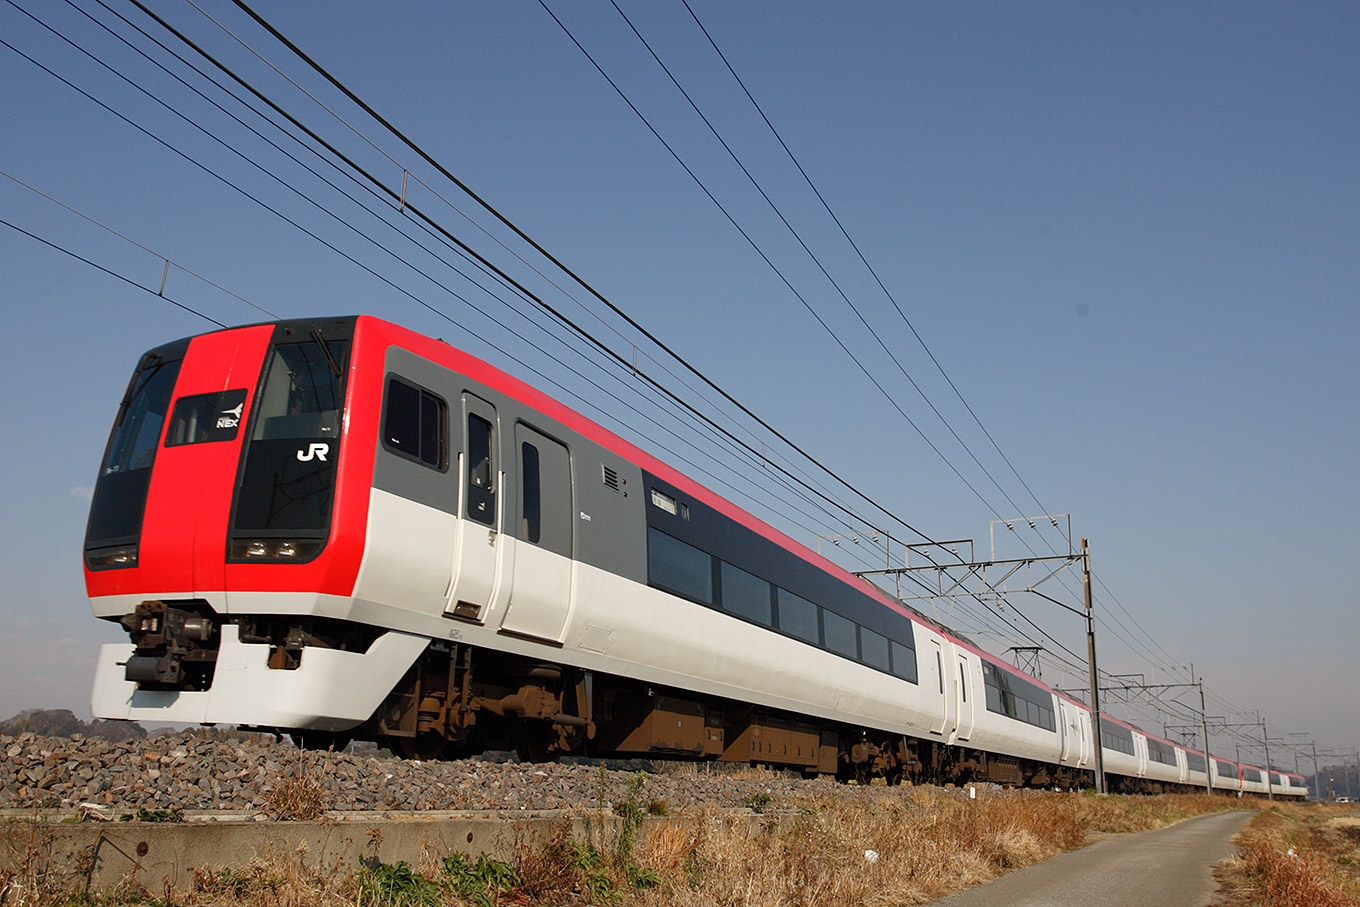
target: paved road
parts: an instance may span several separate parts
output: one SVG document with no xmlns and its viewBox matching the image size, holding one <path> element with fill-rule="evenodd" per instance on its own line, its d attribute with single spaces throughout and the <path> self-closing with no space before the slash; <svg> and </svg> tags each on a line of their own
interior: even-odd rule
<svg viewBox="0 0 1360 907">
<path fill-rule="evenodd" d="M 1253 813 L 1245 810 L 1197 817 L 1163 829 L 1109 838 L 1034 866 L 1007 874 L 996 880 L 935 902 L 935 907 L 1163 907 L 1204 907 L 1212 902 L 1217 887 L 1211 875 L 1211 866 L 1234 855 L 1230 839 Z"/>
</svg>

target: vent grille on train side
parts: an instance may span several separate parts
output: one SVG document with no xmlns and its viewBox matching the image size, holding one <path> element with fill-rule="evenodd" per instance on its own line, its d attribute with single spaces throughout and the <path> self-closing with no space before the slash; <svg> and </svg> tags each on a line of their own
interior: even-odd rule
<svg viewBox="0 0 1360 907">
<path fill-rule="evenodd" d="M 607 487 L 616 492 L 620 490 L 620 479 L 618 474 L 614 469 L 602 464 L 602 468 L 603 484 Z"/>
</svg>

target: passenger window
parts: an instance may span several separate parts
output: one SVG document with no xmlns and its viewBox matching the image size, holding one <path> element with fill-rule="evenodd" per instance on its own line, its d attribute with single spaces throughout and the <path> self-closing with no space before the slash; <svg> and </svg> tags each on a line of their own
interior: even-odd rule
<svg viewBox="0 0 1360 907">
<path fill-rule="evenodd" d="M 831 611 L 824 609 L 822 613 L 826 647 L 832 651 L 846 656 L 853 659 L 858 659 L 859 655 L 855 623 Z"/>
<path fill-rule="evenodd" d="M 475 414 L 469 414 L 467 428 L 468 439 L 467 448 L 468 473 L 467 478 L 467 518 L 489 525 L 495 524 L 495 511 L 494 466 L 492 458 L 492 426 L 489 421 Z"/>
<path fill-rule="evenodd" d="M 723 609 L 766 626 L 772 626 L 771 585 L 764 580 L 725 562 L 721 562 L 720 572 L 721 582 L 721 604 Z"/>
<path fill-rule="evenodd" d="M 440 470 L 447 468 L 447 404 L 443 399 L 394 377 L 389 377 L 383 431 L 384 444 L 390 450 Z"/>
<path fill-rule="evenodd" d="M 811 602 L 780 588 L 777 593 L 778 603 L 778 626 L 781 631 L 797 638 L 817 645 L 820 640 L 817 611 L 817 606 Z"/>
<path fill-rule="evenodd" d="M 889 643 L 887 638 L 873 631 L 860 627 L 861 660 L 865 665 L 884 671 L 888 671 L 890 666 Z"/>
<path fill-rule="evenodd" d="M 890 648 L 892 659 L 892 673 L 901 678 L 917 684 L 916 652 L 912 649 L 895 640 L 890 640 Z"/>
<path fill-rule="evenodd" d="M 653 528 L 648 529 L 648 556 L 649 580 L 652 585 L 674 592 L 705 604 L 713 604 L 712 556 Z"/>
</svg>

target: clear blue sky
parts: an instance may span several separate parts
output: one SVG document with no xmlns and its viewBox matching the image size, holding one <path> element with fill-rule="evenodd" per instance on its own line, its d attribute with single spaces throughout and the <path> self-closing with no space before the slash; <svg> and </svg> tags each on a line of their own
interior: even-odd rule
<svg viewBox="0 0 1360 907">
<path fill-rule="evenodd" d="M 1101 667 L 1170 682 L 1192 661 L 1211 693 L 1210 714 L 1258 708 L 1275 733 L 1305 731 L 1323 747 L 1360 745 L 1356 556 L 1360 285 L 1360 9 L 1353 4 L 1103 4 L 691 3 L 693 8 L 964 397 L 1046 511 L 1072 514 L 1074 533 L 1091 538 L 1100 609 L 1123 624 L 1101 628 Z M 258 10 L 549 250 L 738 398 L 846 478 L 935 539 L 977 538 L 985 551 L 989 520 L 1040 512 L 864 269 L 678 0 L 622 7 L 1003 492 L 974 463 L 782 226 L 608 2 L 548 5 L 940 452 L 924 443 L 537 3 L 306 7 L 260 0 Z M 20 2 L 44 22 L 341 217 L 329 218 L 12 7 L 0 8 L 0 38 L 449 317 L 446 321 L 3 46 L 0 50 L 0 169 L 280 316 L 370 312 L 450 340 L 531 381 L 560 380 L 574 405 L 712 485 L 726 468 L 648 425 L 555 364 L 556 341 L 521 341 L 453 297 L 499 305 L 146 62 L 68 4 Z M 33 705 L 85 711 L 95 648 L 120 636 L 88 614 L 78 550 L 97 463 L 129 371 L 144 348 L 209 328 L 209 323 L 13 230 L 0 226 L 4 466 L 1 472 L 0 717 Z M 433 188 L 503 239 L 490 220 L 225 2 L 203 7 L 379 144 L 395 163 L 337 124 L 185 3 L 155 2 L 154 9 L 395 187 L 407 166 L 432 188 L 411 184 L 409 197 L 460 236 L 627 351 L 623 342 L 430 195 Z M 2 177 L 0 218 L 155 290 L 164 264 Z M 166 294 L 229 325 L 268 317 L 174 269 Z M 1082 652 L 1078 619 L 1020 595 L 1011 602 L 1066 645 Z M 811 545 L 824 528 L 758 495 L 755 511 Z M 168 45 L 184 49 L 132 6 L 110 5 Z M 1016 643 L 977 621 L 958 619 L 996 651 Z M 341 222 L 387 244 L 443 287 L 397 262 Z M 87 0 L 75 1 L 124 35 L 136 34 Z M 1110 705 L 1155 730 L 1156 714 Z M 718 489 L 749 505 L 747 485 Z M 1045 680 L 1074 684 L 1047 660 Z"/>
</svg>

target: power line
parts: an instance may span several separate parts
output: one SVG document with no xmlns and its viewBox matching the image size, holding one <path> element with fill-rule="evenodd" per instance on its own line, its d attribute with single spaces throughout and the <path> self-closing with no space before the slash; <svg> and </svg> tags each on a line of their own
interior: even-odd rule
<svg viewBox="0 0 1360 907">
<path fill-rule="evenodd" d="M 111 234 L 165 262 L 167 270 L 171 266 L 201 281 L 274 319 L 279 319 L 279 315 L 174 261 L 170 258 L 148 247 L 66 203 L 42 191 L 4 170 L 0 170 L 0 175 Z M 60 250 L 94 267 L 98 266 L 67 250 L 54 246 Z M 162 286 L 157 295 L 164 297 L 164 276 Z M 40 237 L 33 237 L 44 242 Z"/>
<path fill-rule="evenodd" d="M 419 268 L 415 268 L 416 273 L 420 273 L 420 275 L 428 277 L 426 278 L 432 280 L 430 276 L 429 278 L 427 274 L 422 271 L 421 272 Z M 445 314 L 440 313 L 436 313 L 434 314 L 439 314 L 439 317 L 445 318 L 445 320 L 449 321 L 453 321 Z M 450 288 L 445 287 L 447 291 L 448 291 L 455 296 L 457 297 L 455 298 L 460 298 L 461 300 L 461 296 L 458 296 L 458 294 L 453 294 L 455 293 L 451 290 L 448 289 Z M 521 362 L 521 364 L 525 364 L 519 359 L 513 357 L 515 356 L 509 356 L 509 358 L 515 360 L 515 362 Z M 263 205 L 261 206 L 270 210 L 268 211 L 273 211 L 273 209 L 268 207 L 268 205 Z M 535 369 L 529 369 L 534 371 L 534 373 L 538 374 L 542 374 L 540 372 Z M 747 447 L 748 454 L 749 453 L 753 453 L 753 451 Z M 332 185 L 332 189 L 337 187 L 332 184 L 329 184 L 329 182 L 328 181 L 328 185 Z M 397 257 L 397 261 L 401 261 L 401 258 L 396 256 L 393 257 Z M 426 228 L 427 234 L 428 232 L 428 227 L 423 227 L 421 228 Z M 442 286 L 442 284 L 438 284 L 438 281 L 434 281 L 439 285 L 437 286 Z M 299 166 L 304 166 L 306 165 L 301 165 L 301 162 L 297 162 L 299 163 Z M 375 272 L 371 272 L 370 270 L 370 273 L 374 273 L 374 276 L 378 276 L 379 275 L 375 275 Z M 490 292 L 491 291 L 487 291 L 486 288 L 483 288 L 484 291 Z M 12 224 L 8 224 L 7 222 L 7 226 L 11 226 L 12 228 Z M 307 233 L 307 231 L 303 229 L 303 233 Z M 214 322 L 214 324 L 220 324 L 220 322 Z M 371 243 L 372 241 L 373 243 L 373 239 L 369 238 Z M 311 173 L 316 173 L 316 171 L 311 171 Z M 9 46 L 11 46 L 11 49 L 15 49 L 10 45 L 6 45 Z M 419 299 L 416 299 L 416 301 L 420 302 Z M 466 302 L 465 299 L 462 299 L 462 301 Z M 298 226 L 298 224 L 294 224 L 294 226 Z M 443 262 L 443 264 L 447 264 L 447 262 Z M 707 473 L 707 475 L 711 475 L 711 473 Z M 289 220 L 286 218 L 284 218 L 284 220 Z M 598 385 L 593 385 L 597 387 L 598 389 Z M 121 116 L 121 114 L 118 114 L 118 116 Z M 329 245 L 329 243 L 326 243 L 326 245 Z M 380 244 L 378 247 L 382 247 Z M 358 262 L 355 262 L 355 264 L 358 264 Z M 360 267 L 363 267 L 363 265 L 360 265 Z M 449 267 L 452 267 L 452 265 L 449 265 Z M 412 296 L 412 298 L 415 298 L 415 296 Z M 178 303 L 175 303 L 175 305 L 178 305 Z M 490 341 L 487 341 L 487 343 L 490 343 Z M 578 374 L 579 376 L 579 372 L 574 374 Z M 351 261 L 354 261 L 352 258 L 351 259 Z M 63 78 L 63 82 L 65 82 L 65 81 Z M 412 295 L 408 293 L 407 295 Z M 196 314 L 200 314 L 198 313 L 193 313 Z M 254 200 L 253 198 L 252 196 L 252 200 Z M 84 92 L 81 93 L 84 94 Z M 88 97 L 88 95 L 85 96 Z M 258 135 L 258 133 L 255 134 Z M 364 235 L 362 234 L 361 234 L 359 235 Z M 313 238 L 318 238 L 316 237 L 315 237 Z M 368 238 L 366 237 L 365 237 L 363 238 Z M 377 243 L 374 244 L 377 245 Z M 339 252 L 339 250 L 336 251 Z M 343 253 L 342 253 L 340 254 L 345 254 Z M 346 256 L 344 257 L 349 257 L 347 256 Z M 464 275 L 465 277 L 467 276 L 465 275 Z M 394 286 L 394 284 L 391 285 Z M 503 301 L 501 302 L 506 302 L 504 301 Z M 471 305 L 471 303 L 468 304 Z M 492 344 L 490 345 L 495 345 L 493 344 Z M 1019 632 L 1019 630 L 1016 631 Z M 1121 607 L 1122 609 L 1122 604 Z M 68 82 L 67 84 L 69 84 Z M 134 123 L 133 125 L 135 125 Z M 153 135 L 152 137 L 154 137 Z M 216 175 L 215 173 L 214 175 Z M 228 185 L 230 185 L 229 183 Z M 277 213 L 276 211 L 275 213 Z M 280 216 L 282 216 L 281 214 Z M 290 223 L 292 223 L 291 221 Z M 309 235 L 311 235 L 310 233 Z M 322 242 L 324 242 L 323 240 Z M 470 278 L 469 280 L 471 280 Z M 209 321 L 211 321 L 210 319 Z M 559 384 L 558 386 L 560 386 Z M 23 57 L 23 54 L 22 55 Z M 31 58 L 30 59 L 31 61 Z M 261 115 L 262 117 L 262 114 Z M 371 190 L 370 191 L 371 193 Z M 389 225 L 390 227 L 390 224 Z M 390 281 L 389 282 L 390 284 Z M 422 304 L 423 306 L 423 303 Z M 560 363 L 560 360 L 559 361 Z"/>
<path fill-rule="evenodd" d="M 1006 500 L 1009 505 L 1018 513 L 1021 509 L 1010 497 L 1006 491 L 960 436 L 944 415 L 907 370 L 895 353 L 891 350 L 875 328 L 868 321 L 840 284 L 828 271 L 821 260 L 809 246 L 797 229 L 791 224 L 782 211 L 712 123 L 684 87 L 623 10 L 619 6 L 617 0 L 610 0 L 611 4 L 669 79 L 721 145 L 747 179 L 808 256 L 854 314 L 858 320 L 874 339 L 889 359 L 977 466 L 987 477 Z M 819 322 L 839 341 L 839 339 L 827 324 L 819 318 Z M 943 458 L 944 454 L 932 445 L 932 449 Z M 587 57 L 599 68 L 599 64 L 587 53 Z M 547 9 L 545 0 L 538 1 Z M 630 107 L 637 113 L 637 108 L 630 103 Z M 669 151 L 670 145 L 662 140 Z M 852 355 L 858 365 L 858 359 Z M 917 428 L 912 421 L 912 427 Z M 611 85 L 615 84 L 611 78 Z M 812 190 L 816 192 L 815 185 Z M 748 235 L 742 230 L 744 236 Z M 693 172 L 686 169 L 694 176 Z M 578 41 L 577 46 L 581 47 Z"/>
<path fill-rule="evenodd" d="M 299 58 L 447 179 L 584 289 L 702 382 L 845 489 L 914 534 L 928 540 L 928 536 L 869 497 L 756 414 L 700 371 L 593 287 L 482 198 L 318 63 L 241 0 L 232 0 L 235 4 Z"/>
<path fill-rule="evenodd" d="M 426 273 L 422 271 L 418 268 L 416 268 L 404 259 L 394 253 L 390 250 L 378 243 L 371 237 L 366 234 L 362 233 L 362 231 L 359 231 L 351 225 L 347 224 L 343 219 L 336 217 L 333 212 L 331 212 L 327 209 L 318 205 L 318 208 L 328 214 L 333 218 L 340 222 L 351 229 L 351 230 L 379 248 L 382 249 L 402 263 L 407 265 L 427 279 L 431 280 L 435 285 L 440 287 L 440 288 L 445 290 L 458 299 L 466 304 L 470 304 L 469 301 L 458 294 L 453 292 L 452 290 L 438 281 L 435 280 Z M 359 266 L 364 267 L 372 274 L 378 277 L 389 285 L 406 295 L 410 296 L 411 298 L 424 306 L 447 320 L 452 320 L 447 318 L 443 313 L 438 312 L 418 298 L 411 294 L 407 291 L 399 287 L 395 284 L 385 278 L 382 277 L 375 272 L 370 269 L 366 268 L 366 266 L 361 265 Z M 213 173 L 212 171 L 195 161 L 194 161 L 182 152 L 181 153 L 178 149 L 174 149 L 173 147 L 162 141 L 162 142 L 166 147 L 170 148 L 183 156 L 188 160 L 194 163 L 202 169 L 221 180 L 225 183 L 233 188 L 237 189 L 237 191 L 243 191 L 238 187 L 228 181 L 224 179 L 218 174 Z M 534 371 L 535 374 L 541 374 L 537 369 L 533 369 L 526 364 L 528 363 L 524 363 L 519 358 L 508 354 L 509 353 L 496 345 L 497 344 L 491 343 L 485 338 L 477 338 L 487 343 L 503 355 L 505 355 L 512 360 L 517 362 L 530 368 L 531 371 Z M 287 155 L 290 159 L 302 166 L 315 176 L 317 176 L 320 178 L 320 175 L 318 174 L 310 168 L 308 168 L 295 158 L 291 155 Z M 84 95 L 92 100 L 96 100 L 96 103 L 100 103 L 105 109 L 121 117 L 121 114 L 118 114 L 106 105 L 105 105 L 88 95 L 89 94 L 82 91 L 80 93 L 84 94 Z M 250 196 L 248 193 L 244 193 L 250 198 L 258 203 L 262 204 L 262 206 L 274 213 L 278 216 L 278 212 L 268 206 L 261 203 L 254 196 Z M 717 476 L 710 472 L 706 470 L 699 470 L 706 475 L 710 476 L 716 480 L 721 484 L 725 485 L 726 483 L 720 480 L 718 480 Z M 125 78 L 120 75 L 122 74 L 114 73 L 122 78 L 134 87 L 143 92 L 143 93 L 147 93 L 145 90 Z M 42 24 L 55 34 L 67 41 L 67 43 L 73 43 L 69 41 L 69 40 L 57 33 L 44 23 L 39 22 L 39 24 Z M 249 160 L 245 158 L 235 149 L 228 147 L 228 151 L 229 150 L 236 154 L 244 159 Z M 291 224 L 296 227 L 301 227 L 296 222 L 292 221 L 285 217 L 283 219 Z M 330 247 L 335 251 L 340 252 L 337 248 L 331 244 L 327 243 L 322 239 L 322 242 Z M 338 189 L 334 184 L 323 178 L 321 179 L 333 188 Z M 315 234 L 308 231 L 304 229 L 303 232 L 307 233 L 315 238 L 319 239 L 319 237 Z M 84 53 L 88 56 L 90 56 L 87 51 L 82 48 L 77 47 L 76 49 Z M 358 264 L 358 262 L 348 255 L 343 256 L 347 258 L 352 262 Z M 263 137 L 256 131 L 252 129 L 250 131 L 259 137 L 263 139 Z M 76 87 L 66 80 L 62 79 L 60 80 L 64 82 L 73 88 Z M 278 146 L 271 142 L 268 143 L 277 150 L 283 151 L 279 149 Z M 669 453 L 675 454 L 670 449 L 663 446 L 663 448 Z M 285 185 L 282 181 L 277 180 L 277 177 L 275 177 L 271 174 L 267 174 L 276 179 L 280 184 Z M 191 123 L 193 125 L 201 131 L 203 131 L 201 127 L 197 124 Z M 125 121 L 130 123 L 132 125 L 136 126 L 136 124 L 132 124 L 126 117 L 122 117 Z M 212 138 L 220 143 L 221 143 L 221 140 L 216 138 L 215 136 L 209 136 Z M 289 186 L 287 187 L 296 193 L 298 191 L 293 187 Z M 142 131 L 147 134 L 154 139 L 158 138 L 154 136 L 150 136 L 150 133 L 146 133 L 146 130 L 143 129 Z M 690 461 L 686 458 L 681 457 L 682 461 L 689 463 Z M 217 106 L 219 110 L 223 110 L 220 106 L 215 104 L 215 102 L 209 102 L 214 104 L 214 106 Z M 42 67 L 51 74 L 55 76 L 55 73 L 52 73 L 51 70 L 46 70 L 46 67 Z M 179 115 L 177 111 L 173 111 L 182 118 L 188 120 L 185 118 L 180 114 Z M 107 64 L 103 64 L 102 61 L 97 61 L 95 62 L 99 62 L 107 68 Z M 597 388 L 603 390 L 598 384 L 594 384 Z M 577 372 L 578 377 L 584 378 L 584 376 L 581 376 L 579 372 Z M 233 117 L 233 119 L 237 119 L 237 123 L 242 122 L 237 118 Z M 307 199 L 314 204 L 316 204 L 313 200 Z M 202 97 L 203 97 L 201 92 L 196 92 Z M 27 58 L 32 62 L 37 62 L 31 60 L 31 58 Z M 561 386 L 553 382 L 555 386 Z M 458 326 L 461 328 L 464 326 L 460 325 Z M 164 106 L 165 106 L 163 102 L 160 102 Z M 250 163 L 255 164 L 251 160 Z M 75 90 L 80 91 L 79 88 Z M 162 140 L 157 139 L 158 142 Z M 267 138 L 264 140 L 268 142 Z M 578 333 L 584 333 L 579 331 L 578 331 Z M 30 14 L 30 18 L 33 18 Z M 206 97 L 205 100 L 209 100 Z M 142 127 L 136 127 L 140 129 Z M 339 253 L 343 255 L 345 253 Z M 477 336 L 474 333 L 473 336 Z M 755 487 L 761 487 L 760 485 Z M 237 100 L 240 101 L 239 97 Z M 159 98 L 157 99 L 159 103 Z M 257 164 L 254 166 L 259 166 Z M 557 361 L 560 363 L 560 360 Z M 617 400 L 617 397 L 614 398 Z M 200 74 L 202 74 L 200 70 Z M 218 86 L 219 88 L 222 86 Z M 227 111 L 223 111 L 224 113 Z M 282 152 L 286 154 L 286 152 Z M 520 288 L 521 290 L 524 288 Z M 637 412 L 636 410 L 633 411 Z M 638 414 L 641 415 L 641 413 Z M 155 64 L 158 65 L 160 64 Z M 59 78 L 61 77 L 56 77 Z M 512 309 L 513 311 L 513 306 Z M 594 382 L 589 382 L 592 383 Z"/>
<path fill-rule="evenodd" d="M 780 134 L 694 11 L 687 0 L 681 0 L 687 11 L 769 129 L 847 241 L 923 349 L 982 431 L 1042 512 L 1049 512 L 1022 477 L 968 403 L 873 267 Z"/>
<path fill-rule="evenodd" d="M 68 256 L 111 277 L 163 300 L 220 328 L 225 328 L 226 325 L 184 303 L 141 284 L 129 277 L 122 275 L 54 242 L 21 227 L 0 217 L 0 224 Z"/>
</svg>

